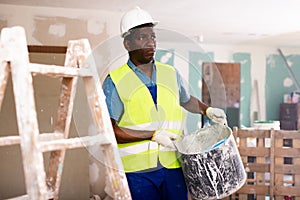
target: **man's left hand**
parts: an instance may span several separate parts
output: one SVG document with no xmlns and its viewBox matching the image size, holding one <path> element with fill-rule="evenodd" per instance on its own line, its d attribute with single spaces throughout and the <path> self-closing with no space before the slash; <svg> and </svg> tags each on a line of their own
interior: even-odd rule
<svg viewBox="0 0 300 200">
<path fill-rule="evenodd" d="M 227 125 L 227 118 L 225 113 L 223 109 L 210 107 L 208 108 L 207 108 L 206 112 L 206 116 L 212 120 L 212 122 L 216 123 L 223 124 Z"/>
</svg>

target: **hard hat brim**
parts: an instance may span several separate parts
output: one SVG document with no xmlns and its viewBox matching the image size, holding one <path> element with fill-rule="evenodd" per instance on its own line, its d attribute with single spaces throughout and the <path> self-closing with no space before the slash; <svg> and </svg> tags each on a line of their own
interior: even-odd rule
<svg viewBox="0 0 300 200">
<path fill-rule="evenodd" d="M 141 25 L 138 25 L 134 27 L 133 27 L 126 32 L 122 34 L 121 35 L 122 39 L 123 38 L 129 35 L 130 34 L 130 30 L 131 30 L 139 26 L 143 25 L 143 24 L 139 24 Z M 147 23 L 144 24 L 150 24 L 152 23 L 154 28 L 159 22 L 160 21 L 152 21 L 154 22 Z"/>
</svg>

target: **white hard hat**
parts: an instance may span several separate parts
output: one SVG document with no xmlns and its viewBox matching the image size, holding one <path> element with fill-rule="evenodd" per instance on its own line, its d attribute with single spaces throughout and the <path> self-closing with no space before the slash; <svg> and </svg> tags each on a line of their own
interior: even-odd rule
<svg viewBox="0 0 300 200">
<path fill-rule="evenodd" d="M 124 38 L 130 29 L 143 24 L 152 23 L 154 26 L 158 24 L 158 21 L 154 21 L 150 15 L 149 13 L 142 9 L 137 6 L 138 7 L 136 7 L 124 14 L 121 20 L 120 26 L 121 32 L 121 36 Z"/>
</svg>

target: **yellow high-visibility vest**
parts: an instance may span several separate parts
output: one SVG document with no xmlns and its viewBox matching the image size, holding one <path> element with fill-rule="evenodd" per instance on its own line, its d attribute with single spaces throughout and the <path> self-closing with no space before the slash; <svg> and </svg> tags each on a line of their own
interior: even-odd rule
<svg viewBox="0 0 300 200">
<path fill-rule="evenodd" d="M 179 98 L 179 92 L 176 73 L 175 69 L 171 66 L 157 62 L 156 61 L 157 107 L 154 103 L 150 92 L 146 86 L 130 68 L 127 64 L 125 64 L 119 68 L 111 72 L 110 76 L 115 85 L 120 98 L 124 105 L 124 112 L 118 124 L 119 127 L 123 127 L 135 130 L 153 131 L 162 129 L 181 135 L 182 133 L 185 114 L 180 105 Z M 132 172 L 156 167 L 159 160 L 162 165 L 167 168 L 179 168 L 180 164 L 177 158 L 176 152 L 159 145 L 159 144 L 150 140 L 143 140 L 143 141 L 118 144 L 125 172 Z"/>
</svg>

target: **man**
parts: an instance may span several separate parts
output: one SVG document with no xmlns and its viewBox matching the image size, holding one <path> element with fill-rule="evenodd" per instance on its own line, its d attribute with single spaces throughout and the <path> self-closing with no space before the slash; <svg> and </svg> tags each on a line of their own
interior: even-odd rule
<svg viewBox="0 0 300 200">
<path fill-rule="evenodd" d="M 124 14 L 121 23 L 121 35 L 124 39 L 123 43 L 129 55 L 129 59 L 127 63 L 115 70 L 113 70 L 105 80 L 103 86 L 107 104 L 128 182 L 132 197 L 135 200 L 145 199 L 154 200 L 159 199 L 182 200 L 187 199 L 187 191 L 179 161 L 176 156 L 176 149 L 172 141 L 181 137 L 183 130 L 184 112 L 182 107 L 188 111 L 194 113 L 205 114 L 211 119 L 216 122 L 222 122 L 226 121 L 226 116 L 223 110 L 216 108 L 209 107 L 199 100 L 189 94 L 184 87 L 180 76 L 174 67 L 154 61 L 154 56 L 156 48 L 156 36 L 153 27 L 157 24 L 147 12 L 137 7 Z"/>
</svg>

